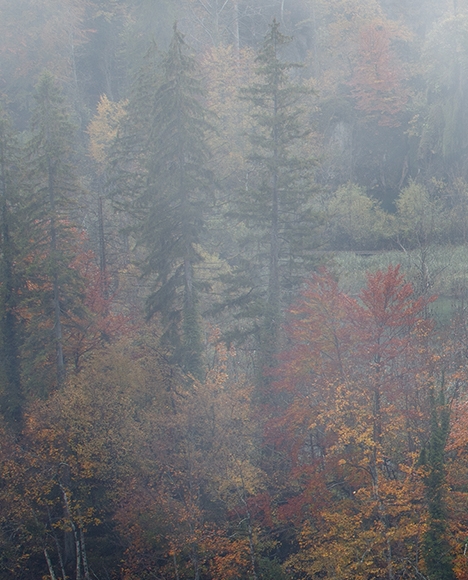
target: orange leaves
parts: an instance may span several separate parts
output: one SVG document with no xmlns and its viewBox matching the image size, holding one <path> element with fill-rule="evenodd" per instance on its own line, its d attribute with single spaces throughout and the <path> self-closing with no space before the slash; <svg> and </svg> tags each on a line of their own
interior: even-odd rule
<svg viewBox="0 0 468 580">
<path fill-rule="evenodd" d="M 286 493 L 289 497 L 278 512 L 301 529 L 301 553 L 292 556 L 288 564 L 298 573 L 329 575 L 339 579 L 379 577 L 390 567 L 404 574 L 409 561 L 417 562 L 417 545 L 424 527 L 417 513 L 424 499 L 422 482 L 415 467 L 415 448 L 422 441 L 427 425 L 427 382 L 434 369 L 434 360 L 429 348 L 432 326 L 422 315 L 429 300 L 415 298 L 412 286 L 406 283 L 398 267 L 389 266 L 387 270 L 368 275 L 367 284 L 356 299 L 346 296 L 329 273 L 323 272 L 312 279 L 299 300 L 292 308 L 288 331 L 291 347 L 281 357 L 276 387 L 287 402 L 284 409 L 267 426 L 267 440 L 289 459 L 290 479 Z"/>
<path fill-rule="evenodd" d="M 353 95 L 356 99 L 358 108 L 368 115 L 377 117 L 379 125 L 393 127 L 400 125 L 399 113 L 403 110 L 408 100 L 408 91 L 403 87 L 404 74 L 402 65 L 397 61 L 396 55 L 392 52 L 390 30 L 384 21 L 374 21 L 361 29 L 359 43 L 358 62 L 351 83 Z"/>
<path fill-rule="evenodd" d="M 294 395 L 284 414 L 277 421 L 277 426 L 295 440 L 293 433 L 302 432 L 301 439 L 318 429 L 322 429 L 321 444 L 335 447 L 337 438 L 341 446 L 357 445 L 371 448 L 377 441 L 373 426 L 377 420 L 391 423 L 401 429 L 410 410 L 403 407 L 403 398 L 407 385 L 402 375 L 404 371 L 412 373 L 415 362 L 425 356 L 425 351 L 419 352 L 417 348 L 432 326 L 421 317 L 428 300 L 413 298 L 412 286 L 406 283 L 398 268 L 390 266 L 385 272 L 379 272 L 368 276 L 368 283 L 356 301 L 340 291 L 337 283 L 329 273 L 315 276 L 304 291 L 300 300 L 291 309 L 292 318 L 287 329 L 293 347 L 282 355 L 277 389 Z M 379 407 L 375 407 L 377 396 Z"/>
<path fill-rule="evenodd" d="M 213 559 L 210 563 L 210 569 L 212 580 L 236 580 L 240 577 L 248 577 L 250 569 L 249 543 L 247 538 L 237 538 L 230 540 L 223 536 L 219 536 L 211 540 L 207 546 L 214 555 Z"/>
<path fill-rule="evenodd" d="M 150 407 L 155 421 L 154 409 L 165 409 L 164 362 L 155 361 L 154 353 L 151 367 L 137 347 L 126 338 L 116 347 L 100 348 L 99 356 L 89 357 L 78 375 L 71 375 L 61 390 L 55 392 L 45 401 L 35 401 L 28 409 L 20 445 L 7 448 L 4 439 L 0 451 L 2 469 L 0 473 L 3 489 L 0 500 L 9 519 L 21 533 L 29 533 L 28 544 L 32 554 L 41 554 L 44 546 L 48 546 L 52 561 L 56 563 L 64 533 L 79 543 L 84 554 L 84 535 L 90 532 L 97 541 L 97 546 L 87 546 L 88 561 L 98 565 L 102 555 L 99 545 L 108 541 L 102 523 L 116 528 L 111 518 L 122 498 L 129 496 L 142 507 L 154 503 L 154 488 L 130 484 L 137 473 L 146 483 L 150 472 L 156 484 L 160 473 L 147 471 L 152 458 L 148 453 L 150 435 L 145 414 Z M 134 529 L 139 523 L 136 514 L 126 510 L 134 516 L 126 521 L 127 528 Z"/>
<path fill-rule="evenodd" d="M 462 400 L 455 403 L 452 410 L 452 426 L 448 445 L 448 449 L 454 451 L 461 453 L 464 453 L 468 446 L 468 401 Z"/>
<path fill-rule="evenodd" d="M 304 292 L 302 300 L 289 310 L 294 317 L 294 321 L 288 328 L 295 345 L 293 359 L 287 368 L 300 373 L 307 374 L 310 370 L 309 365 L 314 365 L 314 371 L 319 373 L 323 366 L 324 373 L 330 364 L 340 370 L 343 353 L 349 346 L 349 330 L 343 322 L 349 312 L 353 307 L 354 301 L 340 292 L 337 283 L 329 273 L 325 273 L 321 276 L 316 276 Z M 309 356 L 300 356 L 306 352 Z"/>
<path fill-rule="evenodd" d="M 262 471 L 251 464 L 250 457 L 253 451 L 252 425 L 249 421 L 250 389 L 230 382 L 227 372 L 232 354 L 221 344 L 212 347 L 212 364 L 204 384 L 194 381 L 186 385 L 185 378 L 174 369 L 166 376 L 144 406 L 137 411 L 137 448 L 130 448 L 126 461 L 129 470 L 115 484 L 116 509 L 115 518 L 120 533 L 128 546 L 122 564 L 123 574 L 128 580 L 156 573 L 181 578 L 192 577 L 202 568 L 218 579 L 244 577 L 251 567 L 250 544 L 245 532 L 246 513 L 253 513 L 265 523 L 271 519 L 268 497 L 262 491 Z M 153 344 L 148 341 L 148 359 L 144 356 L 134 361 L 133 366 L 152 368 Z M 228 529 L 228 513 L 232 515 L 234 533 Z M 217 335 L 215 331 L 212 338 L 216 343 Z"/>
<path fill-rule="evenodd" d="M 82 297 L 82 309 L 68 312 L 64 325 L 68 332 L 65 348 L 68 358 L 73 361 L 75 371 L 80 371 L 83 357 L 122 336 L 132 334 L 133 329 L 128 318 L 115 308 L 115 296 L 109 295 L 109 283 L 105 273 L 101 271 L 97 265 L 94 253 L 85 247 L 87 241 L 83 235 L 77 240 L 75 257 L 69 267 L 78 272 L 81 278 L 85 283 L 85 291 Z"/>
</svg>

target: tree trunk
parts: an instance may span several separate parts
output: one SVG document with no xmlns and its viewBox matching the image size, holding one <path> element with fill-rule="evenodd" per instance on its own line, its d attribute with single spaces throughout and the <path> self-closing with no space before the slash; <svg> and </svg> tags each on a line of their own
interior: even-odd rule
<svg viewBox="0 0 468 580">
<path fill-rule="evenodd" d="M 47 563 L 49 572 L 51 579 L 52 580 L 57 580 L 53 567 L 49 554 L 46 548 L 45 547 L 43 551 Z"/>
<path fill-rule="evenodd" d="M 48 161 L 48 175 L 49 199 L 51 215 L 50 220 L 50 237 L 51 259 L 53 294 L 54 316 L 54 331 L 56 350 L 57 382 L 59 387 L 63 384 L 65 372 L 63 351 L 60 300 L 60 290 L 56 260 L 57 248 L 56 216 L 55 199 L 55 170 L 50 159 Z"/>
</svg>

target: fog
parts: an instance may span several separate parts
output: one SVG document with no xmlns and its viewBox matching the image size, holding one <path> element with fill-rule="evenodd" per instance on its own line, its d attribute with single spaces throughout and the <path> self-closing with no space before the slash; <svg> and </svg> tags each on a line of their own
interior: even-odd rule
<svg viewBox="0 0 468 580">
<path fill-rule="evenodd" d="M 467 576 L 467 467 L 468 115 L 468 2 L 457 0 L 0 0 L 0 579 L 251 580 L 367 579 L 462 580 Z"/>
</svg>

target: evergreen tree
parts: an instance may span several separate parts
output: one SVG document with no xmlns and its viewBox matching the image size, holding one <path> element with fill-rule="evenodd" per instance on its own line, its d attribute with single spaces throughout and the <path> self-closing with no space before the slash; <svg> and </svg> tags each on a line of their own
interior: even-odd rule
<svg viewBox="0 0 468 580">
<path fill-rule="evenodd" d="M 428 527 L 423 540 L 423 556 L 429 580 L 455 580 L 456 576 L 453 569 L 453 557 L 447 537 L 447 517 L 444 496 L 445 472 L 444 466 L 445 462 L 444 453 L 450 426 L 450 412 L 441 390 L 438 402 L 431 393 L 431 433 L 428 448 L 422 452 L 421 462 L 427 469 L 425 480 L 429 516 L 428 521 Z"/>
<path fill-rule="evenodd" d="M 138 244 L 144 248 L 143 273 L 153 286 L 147 301 L 147 315 L 149 319 L 158 312 L 161 316 L 164 330 L 163 340 L 173 351 L 173 360 L 194 376 L 201 377 L 203 371 L 201 327 L 197 304 L 197 292 L 200 287 L 193 267 L 202 260 L 199 248 L 207 207 L 207 194 L 211 187 L 212 177 L 206 166 L 209 155 L 205 137 L 210 128 L 206 113 L 200 101 L 202 90 L 197 74 L 197 63 L 190 54 L 183 37 L 175 25 L 173 37 L 168 50 L 162 57 L 159 67 L 155 70 L 155 52 L 151 49 L 137 81 L 134 95 L 129 104 L 127 118 L 117 145 L 118 169 L 115 187 L 121 197 L 117 200 L 135 216 L 135 234 Z"/>
<path fill-rule="evenodd" d="M 246 226 L 247 234 L 240 242 L 242 256 L 234 267 L 230 287 L 232 299 L 227 303 L 238 308 L 237 318 L 248 321 L 243 327 L 256 335 L 260 348 L 258 364 L 260 372 L 273 365 L 274 356 L 279 347 L 279 330 L 288 295 L 312 266 L 311 251 L 313 244 L 313 213 L 311 207 L 313 161 L 300 153 L 310 133 L 304 128 L 304 98 L 311 94 L 310 90 L 291 81 L 291 71 L 301 65 L 280 60 L 281 50 L 292 40 L 280 33 L 278 22 L 274 19 L 256 58 L 257 82 L 245 89 L 243 97 L 251 105 L 252 127 L 250 138 L 252 152 L 249 157 L 250 167 L 249 179 L 244 190 L 239 194 L 233 214 Z"/>
<path fill-rule="evenodd" d="M 20 261 L 19 235 L 20 229 L 19 214 L 21 210 L 20 187 L 20 151 L 18 142 L 8 119 L 0 109 L 0 277 L 1 281 L 0 292 L 0 343 L 1 355 L 0 359 L 2 387 L 1 392 L 1 410 L 6 420 L 18 427 L 21 421 L 23 398 L 21 379 L 20 354 L 20 322 L 18 314 L 19 293 L 23 286 L 21 276 L 18 270 Z"/>
<path fill-rule="evenodd" d="M 62 385 L 65 375 L 63 319 L 69 309 L 75 309 L 77 315 L 80 310 L 81 282 L 76 271 L 70 268 L 73 255 L 73 238 L 75 233 L 71 223 L 71 208 L 79 189 L 78 181 L 72 162 L 74 128 L 71 122 L 64 98 L 52 75 L 44 72 L 36 88 L 36 105 L 32 118 L 32 136 L 27 146 L 28 152 L 27 163 L 29 195 L 28 199 L 29 233 L 33 247 L 28 274 L 32 291 L 29 297 L 29 303 L 31 318 L 28 331 L 27 349 L 29 362 L 35 367 L 33 379 L 37 387 L 39 367 L 44 371 L 51 366 L 51 358 L 55 359 L 52 365 L 56 371 L 56 384 Z M 47 354 L 47 345 L 54 346 L 55 355 Z M 48 376 L 44 388 L 50 388 L 54 381 Z"/>
</svg>

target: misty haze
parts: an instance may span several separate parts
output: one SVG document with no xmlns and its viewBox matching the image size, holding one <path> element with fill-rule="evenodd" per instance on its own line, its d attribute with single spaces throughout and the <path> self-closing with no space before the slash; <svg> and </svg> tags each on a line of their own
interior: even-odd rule
<svg viewBox="0 0 468 580">
<path fill-rule="evenodd" d="M 0 580 L 468 580 L 468 0 L 0 0 Z"/>
</svg>

